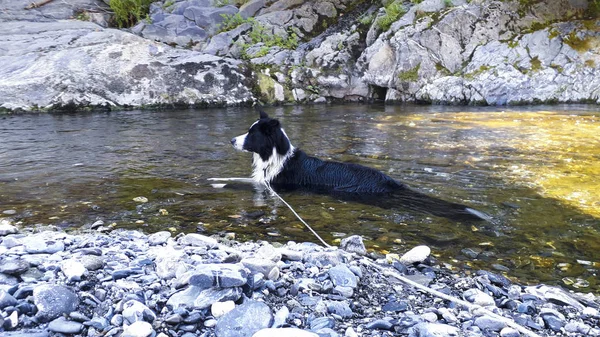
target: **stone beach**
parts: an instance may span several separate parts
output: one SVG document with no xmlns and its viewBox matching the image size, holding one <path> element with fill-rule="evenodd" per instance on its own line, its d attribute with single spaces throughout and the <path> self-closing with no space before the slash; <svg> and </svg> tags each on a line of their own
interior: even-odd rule
<svg viewBox="0 0 600 337">
<path fill-rule="evenodd" d="M 325 248 L 312 243 L 235 242 L 217 235 L 212 237 L 194 233 L 173 235 L 167 231 L 149 234 L 130 230 L 111 230 L 105 227 L 69 233 L 51 227 L 21 228 L 9 218 L 2 218 L 0 224 L 0 336 L 150 336 L 171 337 L 214 336 L 222 337 L 253 336 L 494 336 L 600 336 L 600 298 L 592 294 L 583 294 L 544 285 L 521 285 L 498 273 L 481 270 L 469 274 L 439 261 L 429 254 L 429 247 L 419 246 L 399 258 L 367 251 L 359 236 L 346 237 L 339 247 Z M 450 301 L 431 295 L 399 281 L 395 275 L 400 275 L 412 281 L 458 299 Z M 458 300 L 469 302 L 468 308 Z"/>
</svg>

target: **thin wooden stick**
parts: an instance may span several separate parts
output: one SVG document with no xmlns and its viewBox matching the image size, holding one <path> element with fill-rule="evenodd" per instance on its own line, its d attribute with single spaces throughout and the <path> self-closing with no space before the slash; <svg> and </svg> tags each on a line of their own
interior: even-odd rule
<svg viewBox="0 0 600 337">
<path fill-rule="evenodd" d="M 33 2 L 29 5 L 24 8 L 25 9 L 29 10 L 30 9 L 37 8 L 49 3 L 54 0 L 44 0 L 37 2 Z"/>
<path fill-rule="evenodd" d="M 394 277 L 400 281 L 432 295 L 455 303 L 467 308 L 472 312 L 477 312 L 485 314 L 503 322 L 509 326 L 517 330 L 526 336 L 535 337 L 541 337 L 541 336 L 527 329 L 521 325 L 510 319 L 499 315 L 479 305 L 473 304 L 449 295 L 440 292 L 415 282 L 403 276 L 389 268 L 385 268 L 370 261 L 365 258 L 362 262 L 378 270 L 385 275 Z"/>
</svg>

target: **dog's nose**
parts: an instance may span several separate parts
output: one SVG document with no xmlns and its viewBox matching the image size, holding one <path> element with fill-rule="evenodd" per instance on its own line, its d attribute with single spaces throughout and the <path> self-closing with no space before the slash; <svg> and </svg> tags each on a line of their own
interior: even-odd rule
<svg viewBox="0 0 600 337">
<path fill-rule="evenodd" d="M 231 144 L 235 146 L 236 142 L 236 138 L 232 138 L 231 140 Z"/>
</svg>

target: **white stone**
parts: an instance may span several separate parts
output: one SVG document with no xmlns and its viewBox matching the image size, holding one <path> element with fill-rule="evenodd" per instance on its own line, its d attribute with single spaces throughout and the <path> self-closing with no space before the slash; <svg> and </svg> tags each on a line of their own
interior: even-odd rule
<svg viewBox="0 0 600 337">
<path fill-rule="evenodd" d="M 142 321 L 137 321 L 125 328 L 123 332 L 122 337 L 146 337 L 151 336 L 154 332 L 152 325 L 146 322 Z"/>
<path fill-rule="evenodd" d="M 232 301 L 226 301 L 224 302 L 216 302 L 212 304 L 211 309 L 211 313 L 213 317 L 218 318 L 222 316 L 235 308 L 235 303 Z"/>
<path fill-rule="evenodd" d="M 18 229 L 10 223 L 10 221 L 6 219 L 0 219 L 0 236 L 3 236 L 11 234 L 16 234 L 18 231 Z"/>
<path fill-rule="evenodd" d="M 415 263 L 422 262 L 430 255 L 431 251 L 431 249 L 427 246 L 422 245 L 420 246 L 415 247 L 407 252 L 400 258 L 400 262 L 406 264 L 410 264 Z"/>
<path fill-rule="evenodd" d="M 69 259 L 64 261 L 61 265 L 61 269 L 67 278 L 69 282 L 80 281 L 82 276 L 86 273 L 86 269 L 82 263 L 73 259 Z"/>
</svg>

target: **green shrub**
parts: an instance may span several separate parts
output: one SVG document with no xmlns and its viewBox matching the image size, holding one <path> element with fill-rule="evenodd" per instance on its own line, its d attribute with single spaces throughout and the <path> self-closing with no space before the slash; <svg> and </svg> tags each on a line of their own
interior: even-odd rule
<svg viewBox="0 0 600 337">
<path fill-rule="evenodd" d="M 406 13 L 404 7 L 400 1 L 394 1 L 385 7 L 385 14 L 377 19 L 377 24 L 380 29 L 386 32 L 396 20 L 397 21 L 402 15 Z"/>
<path fill-rule="evenodd" d="M 246 19 L 245 19 L 238 13 L 234 14 L 236 15 L 222 14 L 221 15 L 224 19 L 224 20 L 220 25 L 219 23 L 219 28 L 218 33 L 232 30 L 245 23 L 249 23 L 253 24 L 255 22 L 254 18 L 250 17 Z"/>
<path fill-rule="evenodd" d="M 139 21 L 143 19 L 148 16 L 150 4 L 156 0 L 110 0 L 110 7 L 113 11 L 115 15 L 115 21 L 119 27 L 130 27 L 134 25 Z"/>
</svg>

